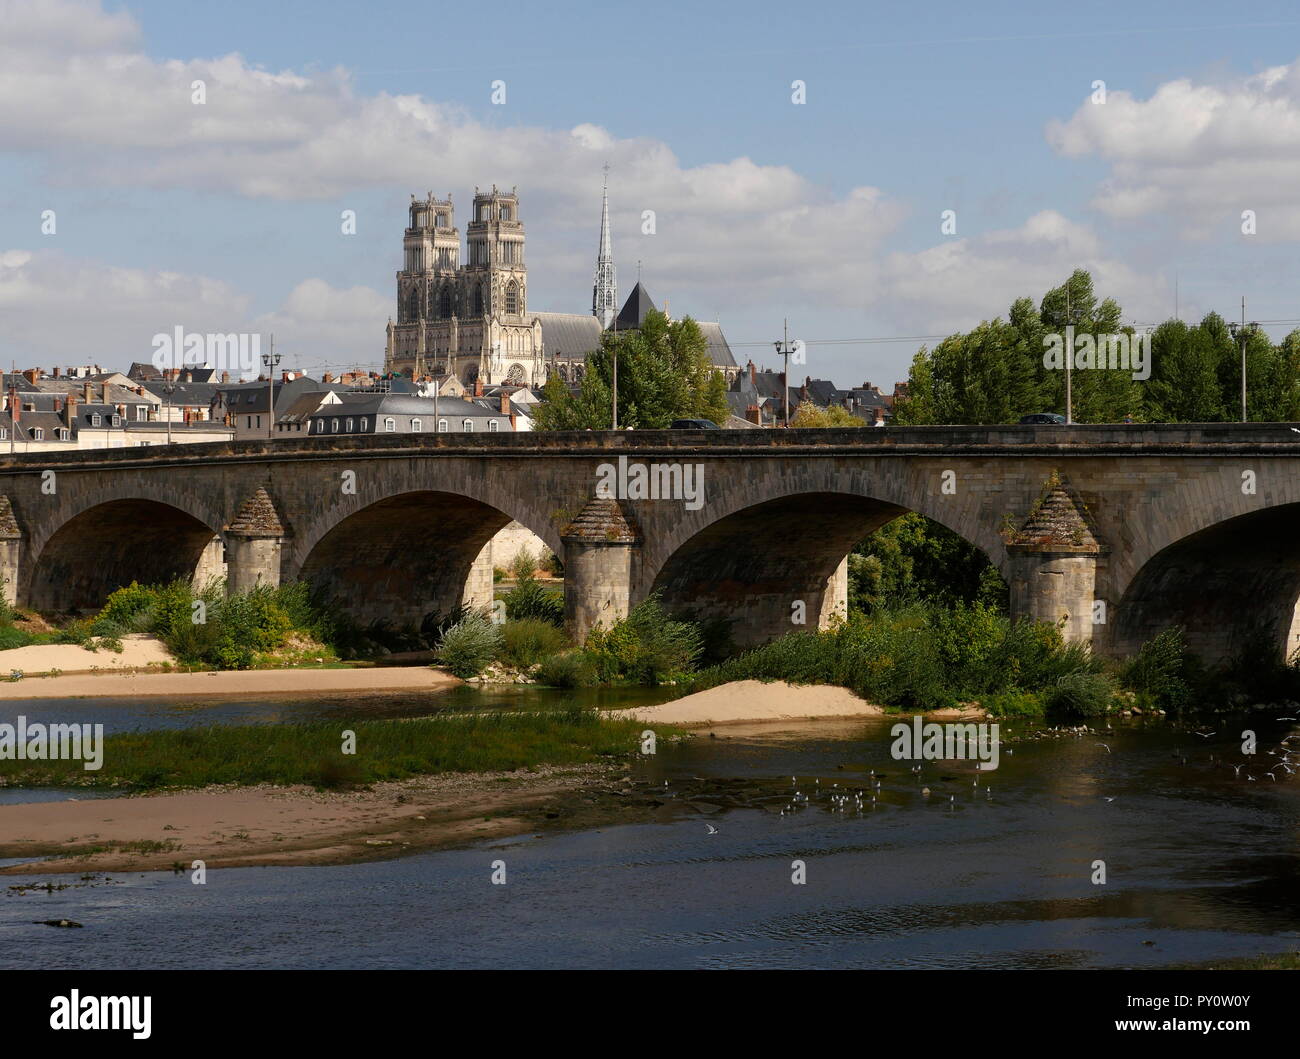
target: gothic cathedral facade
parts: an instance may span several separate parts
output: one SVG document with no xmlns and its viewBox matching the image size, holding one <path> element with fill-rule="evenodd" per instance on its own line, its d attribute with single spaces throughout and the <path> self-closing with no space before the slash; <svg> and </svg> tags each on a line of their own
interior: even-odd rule
<svg viewBox="0 0 1300 1059">
<path fill-rule="evenodd" d="M 471 388 L 477 380 L 486 385 L 506 383 L 538 387 L 546 381 L 541 321 L 528 308 L 524 226 L 520 220 L 517 190 L 501 191 L 494 185 L 490 192 L 476 191 L 466 233 L 467 262 L 460 263 L 460 234 L 455 225 L 451 195 L 440 201 L 430 192 L 424 200 L 411 199 L 409 223 L 404 236 L 404 268 L 397 273 L 398 318 L 387 325 L 386 370 L 418 377 L 454 375 Z"/>
</svg>

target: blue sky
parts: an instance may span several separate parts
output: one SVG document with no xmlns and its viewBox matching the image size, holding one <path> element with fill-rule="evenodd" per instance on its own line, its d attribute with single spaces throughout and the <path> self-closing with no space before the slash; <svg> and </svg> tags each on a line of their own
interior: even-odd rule
<svg viewBox="0 0 1300 1059">
<path fill-rule="evenodd" d="M 1037 4 L 664 3 L 652 5 L 340 3 L 29 2 L 14 8 L 0 0 L 0 21 L 9 27 L 0 62 L 0 306 L 10 323 L 0 355 L 24 363 L 91 362 L 120 367 L 149 355 L 151 334 L 172 328 L 276 331 L 277 345 L 305 367 L 379 363 L 409 193 L 433 189 L 467 205 L 475 183 L 518 184 L 528 234 L 531 308 L 581 312 L 589 307 L 602 162 L 609 159 L 620 292 L 634 284 L 639 259 L 649 291 L 675 313 L 721 319 L 739 358 L 763 355 L 788 315 L 793 335 L 810 340 L 808 373 L 844 384 L 902 378 L 918 342 L 819 345 L 815 340 L 940 334 L 1004 312 L 1011 296 L 1040 296 L 1078 263 L 1139 322 L 1172 316 L 1176 275 L 1182 316 L 1234 311 L 1243 292 L 1257 320 L 1300 318 L 1294 294 L 1300 206 L 1286 190 L 1300 179 L 1300 14 L 1292 4 L 1098 3 L 1050 11 Z M 203 109 L 182 98 L 196 75 L 210 86 Z M 357 210 L 357 236 L 339 234 L 340 210 Z M 1241 210 L 1257 211 L 1257 234 L 1241 234 Z M 957 211 L 957 234 L 940 233 L 943 209 Z M 44 209 L 56 209 L 57 234 L 40 234 Z M 491 81 L 506 81 L 507 104 L 490 103 Z M 640 234 L 642 210 L 656 210 L 656 234 Z M 791 104 L 793 80 L 806 82 L 807 103 Z M 1107 103 L 1090 102 L 1095 80 L 1106 81 Z"/>
</svg>

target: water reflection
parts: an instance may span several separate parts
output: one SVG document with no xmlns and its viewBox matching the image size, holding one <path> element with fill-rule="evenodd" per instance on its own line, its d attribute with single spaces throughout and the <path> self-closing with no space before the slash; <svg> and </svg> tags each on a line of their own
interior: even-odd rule
<svg viewBox="0 0 1300 1059">
<path fill-rule="evenodd" d="M 1202 741 L 1182 727 L 1132 725 L 1107 733 L 1019 739 L 997 770 L 973 785 L 971 772 L 953 763 L 925 764 L 919 777 L 889 757 L 888 721 L 789 726 L 780 738 L 758 739 L 737 728 L 671 746 L 638 767 L 638 780 L 665 793 L 662 822 L 512 839 L 471 848 L 346 867 L 214 870 L 203 888 L 171 875 L 117 875 L 114 884 L 0 897 L 0 963 L 5 966 L 428 967 L 1140 967 L 1193 963 L 1296 949 L 1300 944 L 1300 782 L 1246 782 L 1233 771 L 1240 745 L 1225 737 Z M 795 789 L 875 791 L 878 800 L 861 810 L 831 811 L 829 798 L 781 816 Z M 1254 718 L 1219 723 L 1224 731 L 1258 730 L 1262 756 L 1290 730 Z M 58 916 L 87 924 L 81 932 L 54 932 L 29 922 Z M 700 792 L 711 786 L 736 796 L 713 801 L 747 808 L 704 808 Z M 507 861 L 508 885 L 491 885 L 491 861 Z M 1091 881 L 1097 859 L 1108 866 L 1105 886 Z M 806 884 L 792 883 L 794 860 L 805 862 Z"/>
</svg>

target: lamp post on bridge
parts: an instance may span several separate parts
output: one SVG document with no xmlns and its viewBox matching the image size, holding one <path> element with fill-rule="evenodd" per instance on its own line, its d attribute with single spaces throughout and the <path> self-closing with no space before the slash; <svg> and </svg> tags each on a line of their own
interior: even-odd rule
<svg viewBox="0 0 1300 1059">
<path fill-rule="evenodd" d="M 1247 349 L 1249 341 L 1260 331 L 1260 325 L 1256 322 L 1246 323 L 1245 316 L 1245 297 L 1242 296 L 1242 319 L 1240 324 L 1233 322 L 1228 325 L 1230 333 L 1235 340 L 1239 340 L 1241 352 L 1241 423 L 1248 423 L 1247 404 Z"/>
</svg>

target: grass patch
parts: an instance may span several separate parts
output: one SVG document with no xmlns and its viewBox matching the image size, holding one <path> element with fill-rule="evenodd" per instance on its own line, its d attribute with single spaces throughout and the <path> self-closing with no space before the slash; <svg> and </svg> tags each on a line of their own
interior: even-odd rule
<svg viewBox="0 0 1300 1059">
<path fill-rule="evenodd" d="M 375 782 L 451 772 L 502 771 L 542 765 L 585 764 L 635 751 L 643 722 L 604 718 L 595 710 L 574 708 L 540 712 L 488 711 L 403 720 L 372 720 L 275 726 L 227 726 L 125 733 L 106 738 L 102 770 L 87 773 L 79 761 L 0 761 L 0 776 L 8 786 L 109 787 L 134 791 L 219 785 L 304 784 L 323 789 L 341 789 Z M 355 755 L 341 753 L 343 730 L 355 732 Z"/>
</svg>

